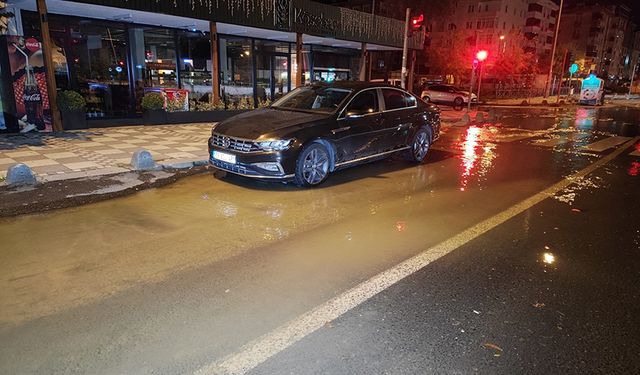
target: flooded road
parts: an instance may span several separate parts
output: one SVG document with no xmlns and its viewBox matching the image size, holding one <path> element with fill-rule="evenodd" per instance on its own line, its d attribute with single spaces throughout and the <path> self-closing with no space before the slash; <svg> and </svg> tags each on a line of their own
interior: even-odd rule
<svg viewBox="0 0 640 375">
<path fill-rule="evenodd" d="M 423 165 L 415 166 L 395 158 L 336 173 L 321 188 L 304 190 L 285 185 L 261 183 L 231 176 L 219 180 L 208 174 L 187 178 L 171 186 L 77 208 L 1 220 L 0 293 L 0 373 L 190 373 L 208 363 L 237 351 L 241 346 L 385 270 L 542 191 L 615 152 L 620 153 L 595 173 L 547 199 L 561 209 L 570 211 L 576 199 L 612 185 L 609 176 L 624 172 L 614 185 L 627 184 L 637 194 L 640 151 L 636 136 L 640 110 L 619 108 L 539 110 L 500 109 L 500 123 L 446 128 Z M 455 264 L 447 271 L 456 273 Z"/>
</svg>

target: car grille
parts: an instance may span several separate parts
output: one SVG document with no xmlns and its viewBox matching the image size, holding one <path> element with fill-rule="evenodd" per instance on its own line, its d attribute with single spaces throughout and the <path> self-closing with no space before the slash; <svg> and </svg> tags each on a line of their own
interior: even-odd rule
<svg viewBox="0 0 640 375">
<path fill-rule="evenodd" d="M 219 134 L 214 133 L 211 140 L 211 144 L 214 146 L 226 149 L 233 150 L 241 152 L 245 152 L 259 151 L 258 146 L 254 142 L 237 138 L 230 137 Z"/>
</svg>

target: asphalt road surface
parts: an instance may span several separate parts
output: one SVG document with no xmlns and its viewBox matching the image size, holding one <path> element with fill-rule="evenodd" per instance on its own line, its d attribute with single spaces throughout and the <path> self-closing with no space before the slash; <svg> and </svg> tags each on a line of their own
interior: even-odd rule
<svg viewBox="0 0 640 375">
<path fill-rule="evenodd" d="M 639 109 L 614 107 L 534 110 L 503 109 L 499 125 L 447 127 L 425 163 L 417 167 L 395 158 L 336 173 L 321 188 L 304 190 L 286 185 L 259 183 L 232 176 L 217 179 L 209 175 L 191 177 L 170 186 L 91 205 L 0 221 L 0 374 L 190 374 L 249 373 L 253 374 L 582 373 L 640 373 L 639 303 L 640 259 L 640 188 L 640 147 L 635 128 L 640 117 Z"/>
</svg>

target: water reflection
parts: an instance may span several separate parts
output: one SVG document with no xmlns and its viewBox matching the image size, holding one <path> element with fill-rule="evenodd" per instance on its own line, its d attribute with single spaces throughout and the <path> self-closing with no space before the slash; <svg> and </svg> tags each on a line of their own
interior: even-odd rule
<svg viewBox="0 0 640 375">
<path fill-rule="evenodd" d="M 555 263 L 556 259 L 555 255 L 549 252 L 545 252 L 543 255 L 543 262 L 550 265 Z"/>
<path fill-rule="evenodd" d="M 481 128 L 476 126 L 470 126 L 467 130 L 460 144 L 462 152 L 461 161 L 461 166 L 460 191 L 465 191 L 468 185 L 470 177 L 477 168 L 477 175 L 479 181 L 483 180 L 493 165 L 496 155 L 495 151 L 496 143 L 487 142 L 491 135 L 497 133 L 498 129 L 494 127 Z"/>
<path fill-rule="evenodd" d="M 640 173 L 640 162 L 633 161 L 630 166 L 627 172 L 629 176 L 638 176 Z"/>
</svg>

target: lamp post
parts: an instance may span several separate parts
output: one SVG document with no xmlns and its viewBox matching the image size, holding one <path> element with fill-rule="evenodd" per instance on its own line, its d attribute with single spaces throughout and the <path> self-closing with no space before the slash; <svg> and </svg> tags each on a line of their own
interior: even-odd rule
<svg viewBox="0 0 640 375">
<path fill-rule="evenodd" d="M 501 53 L 504 54 L 506 50 L 506 48 L 505 35 L 500 35 L 500 37 L 499 38 L 502 44 Z"/>
</svg>

